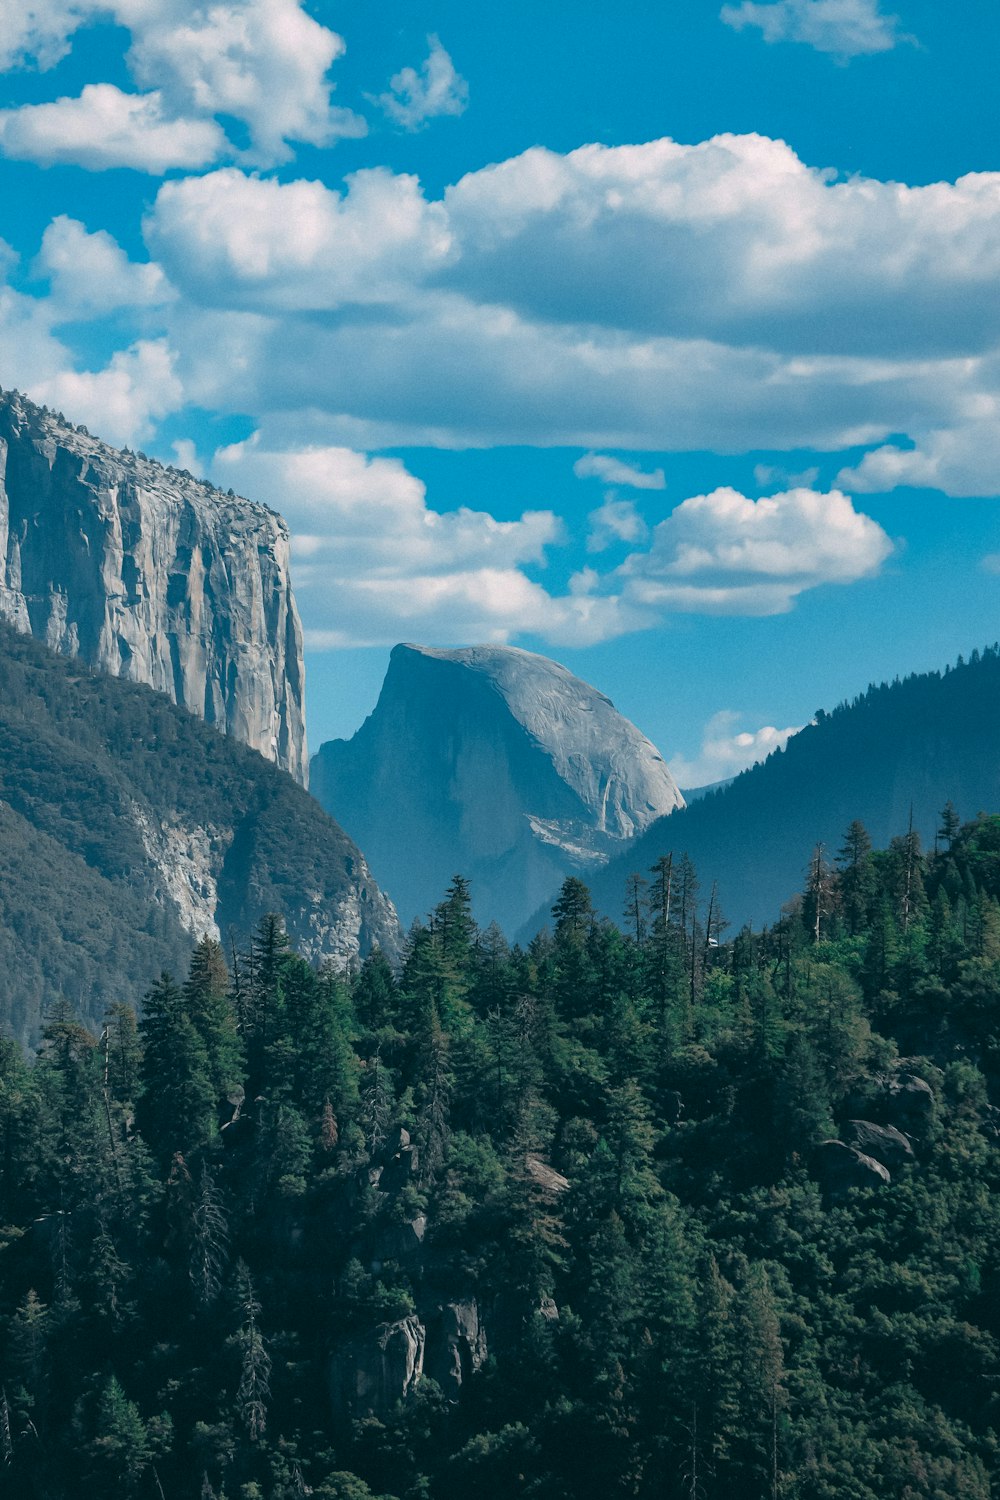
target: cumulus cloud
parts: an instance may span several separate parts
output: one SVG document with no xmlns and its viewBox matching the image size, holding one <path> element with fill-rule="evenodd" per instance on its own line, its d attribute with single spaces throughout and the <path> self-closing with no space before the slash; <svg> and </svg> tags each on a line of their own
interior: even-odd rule
<svg viewBox="0 0 1000 1500">
<path fill-rule="evenodd" d="M 623 606 L 619 599 L 552 595 L 523 571 L 523 564 L 544 564 L 548 548 L 562 539 L 561 521 L 550 511 L 526 512 L 516 521 L 499 521 L 488 513 L 464 507 L 441 514 L 428 507 L 425 486 L 397 460 L 367 456 L 343 447 L 318 446 L 294 450 L 267 447 L 260 436 L 218 451 L 211 470 L 216 481 L 273 503 L 288 519 L 292 530 L 297 594 L 310 644 L 316 648 L 366 644 L 390 644 L 409 633 L 436 640 L 486 639 L 504 641 L 517 634 L 536 633 L 553 642 L 584 644 L 624 632 L 647 618 L 637 609 Z"/>
<path fill-rule="evenodd" d="M 155 422 L 183 405 L 184 391 L 174 369 L 174 356 L 165 340 L 140 340 L 128 348 L 115 354 L 105 368 L 94 372 L 63 370 L 32 385 L 31 394 L 37 401 L 65 412 L 72 421 L 90 426 L 108 441 L 118 445 L 144 440 L 153 432 Z"/>
<path fill-rule="evenodd" d="M 428 36 L 429 54 L 419 71 L 407 66 L 391 78 L 388 91 L 382 94 L 374 101 L 392 121 L 408 132 L 418 130 L 435 117 L 462 115 L 468 103 L 468 83 L 456 72 L 451 58 L 437 37 Z"/>
<path fill-rule="evenodd" d="M 968 403 L 969 409 L 956 415 L 954 425 L 947 428 L 915 429 L 916 443 L 908 449 L 896 444 L 884 444 L 865 455 L 858 465 L 842 469 L 836 483 L 863 493 L 885 492 L 900 486 L 928 487 L 956 496 L 996 496 L 1000 480 L 1000 392 L 995 385 L 992 391 L 982 390 Z"/>
<path fill-rule="evenodd" d="M 580 478 L 597 478 L 608 484 L 643 490 L 663 490 L 667 485 L 662 467 L 648 472 L 608 455 L 591 452 L 584 455 L 574 463 L 574 474 Z"/>
<path fill-rule="evenodd" d="M 166 113 L 162 95 L 157 91 L 146 94 L 129 94 L 108 83 L 87 85 L 79 96 L 0 111 L 0 153 L 14 159 L 32 161 L 43 165 L 74 164 L 94 170 L 125 167 L 159 175 L 174 167 L 197 169 L 215 161 L 227 148 L 226 136 L 214 121 L 203 119 L 176 119 Z"/>
<path fill-rule="evenodd" d="M 366 125 L 354 112 L 332 106 L 328 69 L 345 51 L 344 39 L 306 14 L 299 0 L 235 0 L 195 5 L 179 0 L 118 0 L 117 10 L 134 35 L 128 63 L 142 86 L 161 89 L 177 114 L 228 115 L 245 124 L 250 136 L 249 158 L 264 166 L 291 159 L 290 141 L 325 146 L 339 138 L 364 134 Z"/>
<path fill-rule="evenodd" d="M 875 575 L 894 549 L 889 538 L 874 520 L 856 510 L 847 495 L 835 490 L 825 495 L 801 488 L 754 501 L 729 488 L 687 499 L 655 527 L 650 550 L 632 555 L 617 572 L 626 580 L 626 597 L 635 603 L 668 611 L 765 616 L 788 611 L 800 593 L 823 584 L 847 584 Z"/>
<path fill-rule="evenodd" d="M 588 518 L 590 530 L 587 540 L 587 551 L 593 553 L 601 552 L 618 543 L 633 543 L 643 541 L 648 535 L 648 526 L 632 501 L 617 499 L 610 494 L 601 506 L 590 513 Z"/>
<path fill-rule="evenodd" d="M 176 282 L 202 301 L 228 302 L 268 310 L 323 310 L 357 302 L 390 303 L 408 295 L 415 277 L 427 274 L 447 259 L 452 244 L 440 208 L 425 202 L 417 178 L 376 168 L 349 175 L 347 193 L 337 193 L 319 182 L 299 180 L 288 183 L 254 177 L 233 168 L 170 182 L 161 188 L 146 227 L 147 239 Z"/>
<path fill-rule="evenodd" d="M 0 115 L 0 148 L 8 155 L 41 163 L 66 162 L 94 170 L 120 165 L 159 175 L 173 167 L 194 170 L 233 155 L 260 167 L 291 160 L 293 142 L 325 146 L 343 137 L 364 135 L 365 121 L 351 110 L 333 106 L 328 71 L 345 49 L 343 38 L 308 15 L 297 0 L 157 0 L 36 0 L 26 6 L 7 5 L 0 16 L 0 69 L 33 62 L 48 68 L 68 52 L 74 32 L 94 20 L 111 18 L 129 29 L 132 42 L 125 60 L 142 93 L 128 93 L 106 83 L 88 85 L 79 96 L 7 111 Z M 216 116 L 240 122 L 249 143 L 230 143 Z"/>
<path fill-rule="evenodd" d="M 696 757 L 674 756 L 670 762 L 671 773 L 682 788 L 693 789 L 731 778 L 750 766 L 766 758 L 776 749 L 783 748 L 787 742 L 802 726 L 780 728 L 765 726 L 753 731 L 738 729 L 741 716 L 728 708 L 719 712 L 706 724 L 700 749 Z"/>
<path fill-rule="evenodd" d="M 720 14 L 725 24 L 739 31 L 748 27 L 759 29 L 766 43 L 786 41 L 803 43 L 840 59 L 889 51 L 904 41 L 913 40 L 900 31 L 899 17 L 882 13 L 878 0 L 763 0 L 744 0 L 739 4 L 724 4 Z"/>
<path fill-rule="evenodd" d="M 170 301 L 174 295 L 160 267 L 153 263 L 132 263 L 113 236 L 102 230 L 91 233 L 78 221 L 61 214 L 46 229 L 34 268 L 34 274 L 48 278 L 58 317 L 98 314 L 120 309 L 156 307 Z"/>
</svg>

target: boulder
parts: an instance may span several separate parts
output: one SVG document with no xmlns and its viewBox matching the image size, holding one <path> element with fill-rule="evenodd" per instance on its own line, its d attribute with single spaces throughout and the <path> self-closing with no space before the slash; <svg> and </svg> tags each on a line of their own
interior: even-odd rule
<svg viewBox="0 0 1000 1500">
<path fill-rule="evenodd" d="M 908 1125 L 924 1123 L 933 1110 L 935 1099 L 933 1090 L 926 1080 L 910 1072 L 898 1072 L 889 1082 L 887 1088 L 887 1114 L 892 1124 L 904 1127 Z"/>
<path fill-rule="evenodd" d="M 898 1167 L 914 1157 L 913 1148 L 908 1138 L 894 1126 L 880 1125 L 867 1120 L 850 1120 L 844 1132 L 845 1143 L 890 1168 Z"/>
<path fill-rule="evenodd" d="M 563 1193 L 569 1189 L 570 1183 L 565 1177 L 536 1155 L 529 1153 L 526 1158 L 526 1164 L 527 1170 L 532 1179 L 541 1187 L 546 1194 L 554 1197 Z"/>
<path fill-rule="evenodd" d="M 816 1168 L 823 1188 L 830 1197 L 840 1197 L 851 1187 L 873 1187 L 887 1185 L 891 1182 L 891 1175 L 882 1163 L 840 1140 L 831 1140 L 821 1142 L 816 1152 Z"/>
</svg>

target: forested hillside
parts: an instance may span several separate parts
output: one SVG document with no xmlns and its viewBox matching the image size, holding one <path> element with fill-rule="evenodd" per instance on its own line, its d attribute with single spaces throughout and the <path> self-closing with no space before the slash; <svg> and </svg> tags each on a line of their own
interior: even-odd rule
<svg viewBox="0 0 1000 1500">
<path fill-rule="evenodd" d="M 227 939 L 231 929 L 246 936 L 265 911 L 281 908 L 297 940 L 312 957 L 336 956 L 344 964 L 377 942 L 392 950 L 399 937 L 395 914 L 374 883 L 356 846 L 287 774 L 146 687 L 94 674 L 82 663 L 58 657 L 37 642 L 0 624 L 0 1027 L 29 1043 L 37 1041 L 43 1013 L 59 998 L 67 1000 L 79 1016 L 96 1025 L 109 1002 L 143 990 L 164 969 L 185 967 L 197 936 L 210 931 Z"/>
<path fill-rule="evenodd" d="M 554 908 L 554 930 L 522 951 L 471 924 L 468 887 L 457 877 L 426 926 L 414 928 L 399 979 L 377 951 L 349 981 L 303 963 L 271 917 L 230 970 L 214 944 L 202 942 L 183 984 L 164 976 L 147 997 L 139 1026 L 122 990 L 98 1036 L 56 1007 L 33 1067 L 6 1041 L 0 1049 L 0 1448 L 6 1493 L 16 1497 L 187 1496 L 233 1500 L 467 1500 L 604 1500 L 616 1496 L 759 1500 L 985 1500 L 997 1494 L 1000 1352 L 1000 1117 L 992 1102 L 1000 1080 L 1000 816 L 961 826 L 947 807 L 932 855 L 906 829 L 879 853 L 856 821 L 844 831 L 831 866 L 800 849 L 806 889 L 769 931 L 726 932 L 689 862 L 664 860 L 629 886 L 621 928 L 595 917 L 585 886 L 568 879 Z"/>
<path fill-rule="evenodd" d="M 876 687 L 829 713 L 822 712 L 783 749 L 722 787 L 654 824 L 612 864 L 592 877 L 595 904 L 606 914 L 617 913 L 620 890 L 629 871 L 642 870 L 672 850 L 678 857 L 686 850 L 707 880 L 717 880 L 721 904 L 733 922 L 772 923 L 800 878 L 807 851 L 822 842 L 830 853 L 851 818 L 863 819 L 876 845 L 883 846 L 910 818 L 926 842 L 932 839 L 938 810 L 949 797 L 966 819 L 1000 804 L 1000 653 L 996 645 L 945 671 L 915 675 Z"/>
</svg>

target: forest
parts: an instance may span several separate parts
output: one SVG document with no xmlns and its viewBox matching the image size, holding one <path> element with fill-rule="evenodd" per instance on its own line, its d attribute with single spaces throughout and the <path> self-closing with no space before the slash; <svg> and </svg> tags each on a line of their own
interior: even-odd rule
<svg viewBox="0 0 1000 1500">
<path fill-rule="evenodd" d="M 294 953 L 277 914 L 242 941 L 199 944 L 187 972 L 111 1003 L 102 1027 L 89 1030 L 63 1001 L 51 1007 L 36 1057 L 0 1040 L 0 1455 L 5 1495 L 59 1500 L 80 1495 L 221 1500 L 507 1500 L 511 1499 L 984 1500 L 999 1493 L 1000 1199 L 1000 816 L 963 823 L 949 803 L 931 850 L 910 827 L 880 850 L 854 821 L 836 849 L 803 849 L 801 889 L 767 930 L 729 929 L 715 889 L 679 849 L 628 880 L 619 924 L 598 917 L 580 880 L 566 880 L 547 929 L 522 948 L 471 921 L 469 885 L 457 875 L 426 922 L 414 925 L 398 970 L 377 950 L 352 974 L 314 968 Z"/>
</svg>

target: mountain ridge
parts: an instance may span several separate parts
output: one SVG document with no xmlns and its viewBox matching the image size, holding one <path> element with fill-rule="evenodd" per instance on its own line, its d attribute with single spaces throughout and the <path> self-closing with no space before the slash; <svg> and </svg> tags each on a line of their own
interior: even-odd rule
<svg viewBox="0 0 1000 1500">
<path fill-rule="evenodd" d="M 646 873 L 658 858 L 671 852 L 689 854 L 706 889 L 716 882 L 723 911 L 733 925 L 770 923 L 805 882 L 800 851 L 822 845 L 831 859 L 854 818 L 865 824 L 876 846 L 883 847 L 910 822 L 927 843 L 934 838 L 941 808 L 951 799 L 964 818 L 1000 805 L 1000 648 L 992 646 L 940 671 L 918 673 L 876 685 L 817 717 L 768 758 L 649 829 L 620 858 L 595 875 L 591 885 L 595 903 L 605 914 L 619 915 L 627 876 L 634 871 Z M 547 911 L 541 905 L 521 931 L 526 937 L 546 921 Z"/>
</svg>

